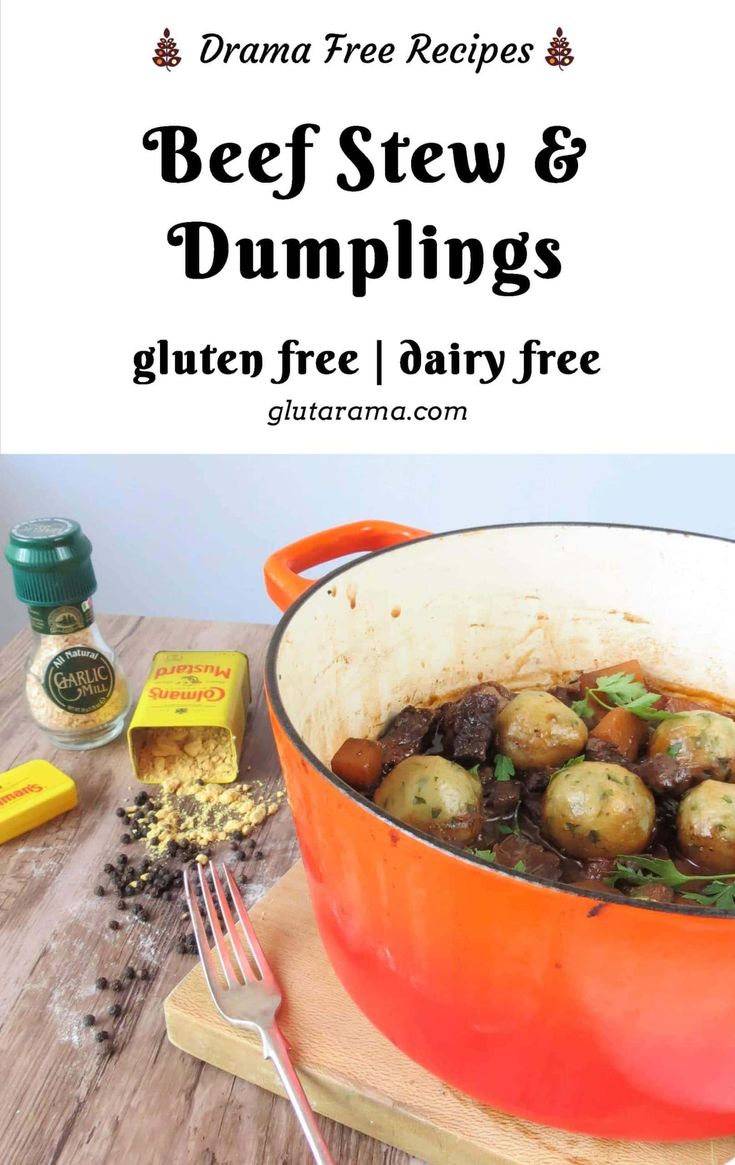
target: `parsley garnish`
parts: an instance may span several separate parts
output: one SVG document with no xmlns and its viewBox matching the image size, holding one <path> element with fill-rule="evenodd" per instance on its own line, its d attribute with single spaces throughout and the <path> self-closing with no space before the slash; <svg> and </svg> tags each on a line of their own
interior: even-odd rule
<svg viewBox="0 0 735 1165">
<path fill-rule="evenodd" d="M 652 706 L 660 700 L 660 694 L 648 691 L 645 686 L 630 673 L 616 673 L 612 675 L 599 675 L 596 687 L 588 689 L 584 699 L 572 703 L 572 710 L 583 718 L 592 716 L 595 707 L 592 702 L 609 711 L 616 707 L 624 708 L 644 720 L 659 721 L 675 717 L 680 714 L 656 709 Z"/>
<path fill-rule="evenodd" d="M 495 861 L 495 850 L 485 849 L 487 850 L 473 850 L 474 855 L 484 861 L 491 863 Z"/>
<path fill-rule="evenodd" d="M 495 850 L 473 850 L 473 855 L 488 863 L 495 863 Z M 513 869 L 516 872 L 521 872 L 526 873 L 527 871 L 526 863 L 521 859 L 514 864 Z"/>
<path fill-rule="evenodd" d="M 687 891 L 682 888 L 692 882 L 704 882 L 704 875 L 686 875 L 681 873 L 672 860 L 655 858 L 642 855 L 618 858 L 616 872 L 604 881 L 613 886 L 620 881 L 627 882 L 634 885 L 663 884 L 674 889 L 688 900 L 719 909 L 735 910 L 735 872 L 721 874 L 705 884 L 699 892 Z"/>
<path fill-rule="evenodd" d="M 585 761 L 585 755 L 581 755 L 579 756 L 573 757 L 568 760 L 556 770 L 555 773 L 567 769 Z"/>
<path fill-rule="evenodd" d="M 515 768 L 511 758 L 499 752 L 496 756 L 494 764 L 494 776 L 497 781 L 508 781 L 515 775 Z"/>
<path fill-rule="evenodd" d="M 718 879 L 706 884 L 701 893 L 683 892 L 682 896 L 689 900 L 721 910 L 735 910 L 735 886 L 732 882 L 726 883 Z"/>
</svg>

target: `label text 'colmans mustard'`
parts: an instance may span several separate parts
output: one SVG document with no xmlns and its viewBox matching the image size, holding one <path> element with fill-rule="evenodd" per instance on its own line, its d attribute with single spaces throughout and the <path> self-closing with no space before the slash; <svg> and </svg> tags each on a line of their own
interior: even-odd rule
<svg viewBox="0 0 735 1165">
<path fill-rule="evenodd" d="M 248 659 L 242 652 L 178 651 L 156 653 L 128 732 L 129 748 L 134 769 L 138 779 L 159 783 L 173 779 L 185 782 L 224 783 L 233 781 L 237 776 L 245 728 L 246 709 L 250 699 Z"/>
<path fill-rule="evenodd" d="M 148 696 L 153 700 L 162 700 L 196 702 L 204 701 L 211 702 L 218 702 L 224 699 L 226 695 L 225 689 L 221 687 L 213 687 L 205 689 L 166 689 L 158 687 L 148 688 Z"/>
<path fill-rule="evenodd" d="M 185 674 L 189 675 L 210 674 L 215 678 L 228 680 L 232 673 L 232 668 L 209 664 L 179 664 L 181 665 L 166 667 L 160 667 L 155 670 L 154 678 L 158 679 L 164 676 L 171 675 Z"/>
</svg>

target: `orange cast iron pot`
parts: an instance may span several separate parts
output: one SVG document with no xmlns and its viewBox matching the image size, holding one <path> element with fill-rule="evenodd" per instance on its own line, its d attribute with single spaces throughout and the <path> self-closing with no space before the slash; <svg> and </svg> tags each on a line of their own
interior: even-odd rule
<svg viewBox="0 0 735 1165">
<path fill-rule="evenodd" d="M 484 528 L 435 536 L 383 522 L 365 522 L 312 536 L 270 557 L 265 569 L 268 593 L 285 611 L 268 652 L 267 683 L 272 720 L 319 930 L 336 973 L 358 1006 L 394 1044 L 447 1083 L 500 1110 L 570 1130 L 617 1138 L 671 1140 L 732 1134 L 735 1130 L 735 915 L 608 899 L 493 867 L 395 822 L 331 774 L 328 761 L 346 736 L 376 735 L 399 709 L 488 678 L 541 687 L 574 672 L 638 656 L 650 677 L 735 701 L 735 619 L 731 618 L 735 547 L 728 540 L 632 527 L 563 524 Z M 311 584 L 297 572 L 357 551 L 373 551 Z"/>
</svg>

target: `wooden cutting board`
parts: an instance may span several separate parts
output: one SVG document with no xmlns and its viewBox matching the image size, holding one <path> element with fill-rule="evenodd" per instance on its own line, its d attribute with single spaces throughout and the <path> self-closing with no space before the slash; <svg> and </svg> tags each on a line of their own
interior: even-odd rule
<svg viewBox="0 0 735 1165">
<path fill-rule="evenodd" d="M 411 1061 L 376 1030 L 351 1001 L 332 971 L 317 935 L 302 866 L 299 862 L 252 909 L 252 919 L 286 998 L 279 1017 L 307 1093 L 316 1112 L 401 1149 L 433 1165 L 735 1165 L 735 1138 L 668 1145 L 604 1141 L 554 1130 L 500 1114 L 451 1089 Z M 192 1055 L 273 1092 L 282 1091 L 270 1063 L 263 1060 L 258 1039 L 230 1028 L 215 1012 L 198 964 L 169 995 L 164 1005 L 168 1035 L 174 1045 Z"/>
</svg>

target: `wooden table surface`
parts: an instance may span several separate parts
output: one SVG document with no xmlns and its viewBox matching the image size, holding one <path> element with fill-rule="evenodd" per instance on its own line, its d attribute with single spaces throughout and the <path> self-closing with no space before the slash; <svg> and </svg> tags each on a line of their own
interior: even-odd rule
<svg viewBox="0 0 735 1165">
<path fill-rule="evenodd" d="M 76 780 L 80 804 L 75 810 L 0 847 L 0 1159 L 3 1165 L 234 1165 L 308 1165 L 311 1159 L 287 1102 L 177 1051 L 167 1042 L 161 1003 L 192 964 L 192 957 L 177 954 L 176 939 L 188 927 L 181 902 L 144 900 L 151 921 L 139 924 L 115 908 L 115 897 L 93 895 L 104 865 L 120 851 L 121 823 L 113 811 L 137 790 L 123 739 L 88 753 L 58 752 L 31 722 L 24 705 L 23 670 L 31 635 L 23 632 L 0 652 L 0 772 L 38 756 L 53 761 Z M 280 771 L 269 727 L 262 686 L 263 662 L 271 627 L 117 616 L 100 619 L 101 629 L 119 652 L 135 698 L 139 693 L 155 650 L 238 648 L 250 655 L 253 689 L 244 760 L 270 792 L 280 787 Z M 249 904 L 261 896 L 296 860 L 297 850 L 289 808 L 286 804 L 256 834 L 266 860 L 248 862 Z M 413 1158 L 325 1120 L 325 1135 L 337 1165 L 422 1165 Z M 151 969 L 151 980 L 136 982 L 120 996 L 94 990 L 96 976 L 116 977 L 127 964 Z M 88 1011 L 97 1014 L 114 1034 L 114 1053 L 105 1055 L 81 1020 Z M 107 1019 L 106 1010 L 114 998 L 125 1007 L 120 1020 Z M 106 925 L 113 916 L 123 923 L 116 933 Z"/>
</svg>

